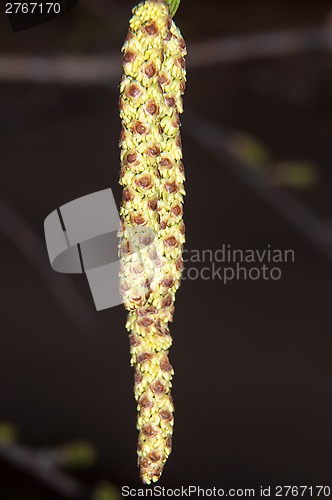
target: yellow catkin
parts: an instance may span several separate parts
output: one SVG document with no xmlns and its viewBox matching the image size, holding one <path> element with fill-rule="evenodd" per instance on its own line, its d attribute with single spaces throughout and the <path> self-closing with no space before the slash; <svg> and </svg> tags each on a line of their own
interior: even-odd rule
<svg viewBox="0 0 332 500">
<path fill-rule="evenodd" d="M 131 364 L 135 367 L 135 395 L 138 412 L 137 427 L 139 431 L 138 446 L 138 462 L 143 482 L 149 484 L 158 480 L 172 448 L 173 418 L 174 408 L 170 392 L 173 369 L 168 358 L 168 351 L 172 341 L 167 324 L 173 319 L 175 295 L 180 283 L 182 267 L 182 250 L 185 238 L 183 220 L 184 172 L 181 160 L 182 156 L 179 115 L 182 111 L 182 96 L 185 86 L 185 46 L 183 38 L 170 16 L 167 4 L 162 1 L 150 0 L 141 3 L 133 9 L 129 32 L 123 47 L 123 76 L 120 86 L 120 116 L 122 121 L 121 146 L 121 170 L 120 183 L 123 187 L 123 198 L 120 213 L 121 218 L 120 241 L 120 286 L 124 304 L 129 313 L 126 327 L 130 333 Z"/>
</svg>

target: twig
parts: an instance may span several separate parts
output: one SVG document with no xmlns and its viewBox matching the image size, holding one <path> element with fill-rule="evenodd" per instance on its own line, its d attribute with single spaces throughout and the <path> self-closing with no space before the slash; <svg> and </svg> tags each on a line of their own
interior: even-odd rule
<svg viewBox="0 0 332 500">
<path fill-rule="evenodd" d="M 92 325 L 96 320 L 95 316 L 89 311 L 89 306 L 80 294 L 69 278 L 62 273 L 61 276 L 52 270 L 48 260 L 45 242 L 38 236 L 28 224 L 9 203 L 0 198 L 0 229 L 20 251 L 29 262 L 33 265 L 56 300 L 62 308 L 69 319 L 76 328 L 84 331 Z"/>
<path fill-rule="evenodd" d="M 213 65 L 237 63 L 263 58 L 272 58 L 319 51 L 332 51 L 332 27 L 316 27 L 297 30 L 290 30 L 248 35 L 188 43 L 188 69 L 197 69 Z M 60 54 L 56 56 L 34 56 L 9 54 L 0 56 L 0 82 L 47 84 L 95 85 L 106 84 L 119 80 L 121 69 L 121 57 L 118 51 L 107 55 L 80 56 Z"/>
<path fill-rule="evenodd" d="M 332 27 L 313 27 L 297 30 L 287 30 L 231 37 L 224 39 L 216 39 L 193 43 L 189 47 L 188 51 L 190 68 L 200 68 L 212 65 L 221 64 L 237 63 L 256 59 L 280 57 L 317 51 L 332 50 Z"/>
<path fill-rule="evenodd" d="M 63 472 L 58 470 L 48 462 L 43 460 L 32 450 L 26 447 L 16 444 L 6 444 L 0 443 L 0 458 L 24 471 L 47 485 L 51 488 L 67 498 L 78 499 L 87 498 L 87 492 L 81 483 L 69 475 Z"/>
<path fill-rule="evenodd" d="M 121 56 L 117 53 L 106 56 L 84 56 L 66 55 L 62 54 L 52 57 L 21 55 L 4 55 L 0 56 L 0 82 L 28 83 L 41 84 L 86 85 L 92 85 L 107 84 L 114 80 L 119 80 L 121 72 Z"/>
<path fill-rule="evenodd" d="M 290 193 L 280 187 L 273 185 L 269 177 L 261 170 L 257 171 L 237 156 L 232 143 L 232 133 L 226 132 L 221 130 L 212 124 L 186 109 L 186 112 L 183 120 L 184 124 L 183 131 L 187 135 L 203 148 L 220 163 L 222 162 L 223 167 L 228 169 L 254 190 L 259 197 L 260 197 L 277 211 L 315 246 L 317 250 L 327 258 L 332 264 L 332 230 L 330 225 L 325 223 L 313 212 Z"/>
</svg>

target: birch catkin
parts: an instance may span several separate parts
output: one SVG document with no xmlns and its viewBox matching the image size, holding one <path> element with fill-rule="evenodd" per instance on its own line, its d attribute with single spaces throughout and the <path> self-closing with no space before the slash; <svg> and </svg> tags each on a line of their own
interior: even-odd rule
<svg viewBox="0 0 332 500">
<path fill-rule="evenodd" d="M 185 238 L 182 207 L 184 192 L 184 171 L 181 161 L 182 157 L 179 115 L 182 111 L 182 96 L 185 86 L 185 46 L 183 38 L 171 18 L 167 4 L 163 1 L 147 0 L 134 8 L 128 35 L 123 47 L 123 76 L 120 87 L 120 116 L 122 121 L 121 146 L 121 168 L 120 183 L 123 187 L 123 199 L 121 208 L 120 251 L 120 287 L 125 307 L 129 312 L 126 326 L 130 334 L 131 363 L 135 368 L 135 395 L 138 405 L 138 461 L 143 482 L 157 481 L 172 447 L 173 417 L 174 408 L 170 392 L 173 369 L 168 358 L 168 351 L 172 342 L 168 326 L 173 317 L 175 293 L 180 283 L 182 267 L 182 249 Z"/>
</svg>

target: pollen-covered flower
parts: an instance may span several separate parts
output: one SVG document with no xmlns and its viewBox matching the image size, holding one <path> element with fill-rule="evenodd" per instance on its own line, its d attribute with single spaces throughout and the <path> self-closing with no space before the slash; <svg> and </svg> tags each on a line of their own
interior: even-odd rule
<svg viewBox="0 0 332 500">
<path fill-rule="evenodd" d="M 126 327 L 130 334 L 131 363 L 135 368 L 135 395 L 138 412 L 137 427 L 139 431 L 138 448 L 138 461 L 143 482 L 157 481 L 172 447 L 173 419 L 174 408 L 170 392 L 173 369 L 168 358 L 168 351 L 172 342 L 168 324 L 173 319 L 175 294 L 180 284 L 182 265 L 182 249 L 185 240 L 182 203 L 185 194 L 179 116 L 182 111 L 182 97 L 185 87 L 185 43 L 178 29 L 172 20 L 166 1 L 146 0 L 133 9 L 129 32 L 123 47 L 123 76 L 120 86 L 120 116 L 122 121 L 121 146 L 121 169 L 120 182 L 123 187 L 123 199 L 121 209 L 120 248 L 120 286 L 124 304 L 129 313 Z"/>
</svg>

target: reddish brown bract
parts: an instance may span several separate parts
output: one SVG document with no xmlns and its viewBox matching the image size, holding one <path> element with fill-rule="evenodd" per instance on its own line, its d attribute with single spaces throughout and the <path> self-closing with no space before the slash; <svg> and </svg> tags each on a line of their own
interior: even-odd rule
<svg viewBox="0 0 332 500">
<path fill-rule="evenodd" d="M 158 29 L 156 24 L 157 23 L 153 22 L 150 24 L 145 26 L 145 30 L 148 35 L 153 36 L 157 34 L 158 33 Z"/>
<path fill-rule="evenodd" d="M 165 393 L 165 387 L 158 379 L 157 381 L 151 384 L 150 387 L 151 391 L 156 395 L 160 395 Z"/>
<path fill-rule="evenodd" d="M 125 63 L 129 63 L 134 61 L 136 57 L 136 54 L 132 52 L 128 51 L 124 54 L 124 58 L 123 59 Z"/>
<path fill-rule="evenodd" d="M 145 66 L 144 71 L 144 72 L 148 78 L 152 78 L 155 75 L 156 71 L 156 67 L 154 62 L 151 63 Z"/>
</svg>

